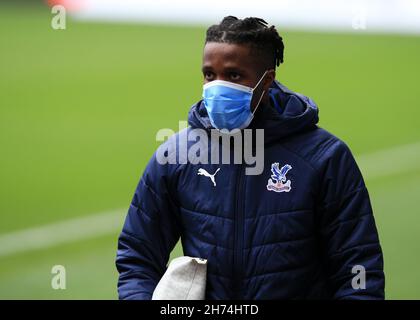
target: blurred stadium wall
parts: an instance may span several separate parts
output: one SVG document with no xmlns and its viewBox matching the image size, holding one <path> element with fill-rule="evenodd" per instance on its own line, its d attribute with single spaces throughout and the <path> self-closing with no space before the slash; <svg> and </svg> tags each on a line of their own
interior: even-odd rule
<svg viewBox="0 0 420 320">
<path fill-rule="evenodd" d="M 352 1 L 340 0 L 262 0 L 258 1 L 238 0 L 215 0 L 209 1 L 179 0 L 175 1 L 167 0 L 49 0 L 50 5 L 61 4 L 70 10 L 77 19 L 124 22 L 122 21 L 168 24 L 174 23 L 181 24 L 207 25 L 219 21 L 221 17 L 230 15 L 234 12 L 238 17 L 253 16 L 261 17 L 280 28 L 307 30 L 334 31 L 348 31 L 364 29 L 370 32 L 403 33 L 420 33 L 420 1 L 414 0 L 356 0 Z"/>
</svg>

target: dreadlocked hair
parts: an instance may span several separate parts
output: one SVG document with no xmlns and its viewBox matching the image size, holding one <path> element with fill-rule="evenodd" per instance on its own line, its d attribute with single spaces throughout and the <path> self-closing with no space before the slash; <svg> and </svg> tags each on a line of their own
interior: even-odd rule
<svg viewBox="0 0 420 320">
<path fill-rule="evenodd" d="M 278 33 L 274 26 L 268 26 L 267 22 L 260 18 L 254 17 L 250 17 L 242 19 L 232 16 L 227 16 L 218 24 L 210 26 L 207 30 L 205 43 L 212 42 L 239 44 L 246 44 L 257 50 L 264 58 L 268 59 L 268 66 L 272 68 L 280 65 L 283 61 L 284 46 L 282 37 Z"/>
</svg>

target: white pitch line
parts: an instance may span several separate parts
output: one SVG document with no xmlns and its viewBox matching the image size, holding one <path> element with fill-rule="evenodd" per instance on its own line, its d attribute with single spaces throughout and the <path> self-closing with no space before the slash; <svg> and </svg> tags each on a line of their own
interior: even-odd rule
<svg viewBox="0 0 420 320">
<path fill-rule="evenodd" d="M 122 228 L 123 219 L 125 214 L 124 210 L 114 210 L 63 221 L 42 226 L 25 229 L 1 235 L 0 236 L 0 257 L 14 254 L 26 251 L 49 248 L 59 245 L 87 239 L 99 237 L 99 236 L 111 234 Z"/>
<path fill-rule="evenodd" d="M 390 176 L 413 171 L 420 168 L 420 142 L 411 144 L 402 145 L 383 150 L 375 151 L 371 153 L 364 154 L 355 157 L 362 172 L 365 180 L 373 180 L 381 177 Z"/>
<path fill-rule="evenodd" d="M 27 251 L 49 248 L 64 244 L 93 238 L 114 233 L 121 230 L 125 215 L 129 207 L 125 209 L 119 209 L 100 213 L 50 224 L 43 226 L 35 227 L 0 235 L 0 257 L 7 256 Z M 372 180 L 376 178 L 394 175 L 412 171 L 420 168 L 420 143 L 399 146 L 384 150 L 377 151 L 355 157 L 361 169 L 366 180 Z"/>
</svg>

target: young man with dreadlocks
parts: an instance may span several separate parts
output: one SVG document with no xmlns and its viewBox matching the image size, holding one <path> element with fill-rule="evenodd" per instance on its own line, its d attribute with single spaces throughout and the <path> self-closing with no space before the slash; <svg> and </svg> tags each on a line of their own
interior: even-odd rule
<svg viewBox="0 0 420 320">
<path fill-rule="evenodd" d="M 118 244 L 117 267 L 120 274 L 118 287 L 120 299 L 150 299 L 157 284 L 165 272 L 170 253 L 181 236 L 184 255 L 207 259 L 207 282 L 205 299 L 384 299 L 383 258 L 368 193 L 364 181 L 351 152 L 344 142 L 318 126 L 318 108 L 310 98 L 294 92 L 275 80 L 276 69 L 283 61 L 284 43 L 275 28 L 259 18 L 238 19 L 230 15 L 208 29 L 203 54 L 202 70 L 204 79 L 203 99 L 192 106 L 188 116 L 189 127 L 167 140 L 175 141 L 193 129 L 202 129 L 210 135 L 211 130 L 264 129 L 264 169 L 258 175 L 246 175 L 245 164 L 207 164 L 186 162 L 175 164 L 161 164 L 156 153 L 150 161 L 136 189 Z M 208 151 L 221 141 L 209 139 Z"/>
</svg>

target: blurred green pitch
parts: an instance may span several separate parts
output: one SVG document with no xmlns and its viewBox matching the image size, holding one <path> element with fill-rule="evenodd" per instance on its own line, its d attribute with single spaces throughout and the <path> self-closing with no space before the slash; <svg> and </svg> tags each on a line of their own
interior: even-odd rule
<svg viewBox="0 0 420 320">
<path fill-rule="evenodd" d="M 0 5 L 0 234 L 119 208 L 127 208 L 143 169 L 156 147 L 155 134 L 161 128 L 178 129 L 178 120 L 185 120 L 189 107 L 201 97 L 201 82 L 200 65 L 205 29 L 188 27 L 96 24 L 67 21 L 67 30 L 53 31 L 50 26 L 51 15 L 47 7 L 28 8 Z M 420 107 L 418 98 L 420 37 L 355 34 L 325 34 L 293 32 L 281 31 L 286 44 L 285 63 L 278 69 L 278 79 L 292 89 L 310 96 L 319 104 L 321 125 L 348 143 L 356 155 L 420 141 Z M 0 257 L 0 299 L 26 298 L 31 299 L 115 299 L 117 275 L 114 264 L 118 231 L 123 224 L 124 214 L 114 234 L 54 247 L 44 250 L 36 250 Z M 420 192 L 420 165 L 401 174 L 389 175 L 367 181 L 385 255 L 386 289 L 387 298 L 420 299 L 420 211 L 418 203 Z M 51 266 L 63 264 L 67 270 L 67 290 L 51 290 Z"/>
</svg>

